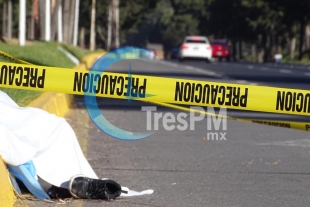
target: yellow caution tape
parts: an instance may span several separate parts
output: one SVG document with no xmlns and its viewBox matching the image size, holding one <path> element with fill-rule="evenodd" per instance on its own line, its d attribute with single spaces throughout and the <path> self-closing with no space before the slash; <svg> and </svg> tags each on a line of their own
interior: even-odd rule
<svg viewBox="0 0 310 207">
<path fill-rule="evenodd" d="M 203 106 L 222 107 L 234 109 L 298 115 L 310 116 L 310 92 L 306 90 L 302 90 L 261 86 L 256 86 L 204 81 L 146 76 L 132 74 L 130 79 L 127 74 L 107 72 L 92 72 L 63 68 L 39 66 L 0 62 L 0 87 L 23 89 L 32 90 L 58 92 L 81 95 L 87 94 L 101 97 L 125 99 L 129 96 L 133 99 L 146 101 L 197 106 Z"/>
<path fill-rule="evenodd" d="M 128 78 L 128 74 L 105 72 L 91 72 L 65 68 L 42 66 L 34 65 L 5 54 L 9 58 L 22 64 L 0 62 L 0 87 L 40 91 L 57 92 L 78 95 L 86 95 L 111 98 L 124 99 L 130 99 L 153 103 L 182 110 L 192 110 L 177 105 L 183 105 L 221 107 L 233 109 L 274 113 L 309 116 L 310 114 L 310 92 L 306 90 L 302 90 L 240 84 L 223 83 L 195 80 L 179 79 L 137 75 L 132 74 Z M 241 118 L 226 117 L 233 120 L 255 123 L 306 130 L 310 129 L 310 124 L 302 122 L 292 122 L 240 119 Z"/>
<path fill-rule="evenodd" d="M 2 56 L 2 57 L 10 59 L 11 61 L 23 64 L 31 64 L 32 66 L 32 63 L 27 62 L 23 60 L 21 60 L 10 55 L 2 51 L 0 51 L 0 56 Z"/>
<path fill-rule="evenodd" d="M 226 116 L 219 114 L 215 114 L 190 108 L 191 109 L 184 107 L 166 103 L 154 102 L 150 102 L 152 103 L 160 105 L 167 107 L 185 111 L 199 113 L 215 116 L 219 118 L 223 118 L 237 121 L 250 123 L 254 123 L 266 125 L 281 127 L 285 128 L 289 128 L 307 131 L 310 131 L 310 123 L 304 122 L 281 121 L 277 120 L 262 120 L 258 119 L 256 120 L 252 119 L 236 118 L 230 116 Z"/>
</svg>

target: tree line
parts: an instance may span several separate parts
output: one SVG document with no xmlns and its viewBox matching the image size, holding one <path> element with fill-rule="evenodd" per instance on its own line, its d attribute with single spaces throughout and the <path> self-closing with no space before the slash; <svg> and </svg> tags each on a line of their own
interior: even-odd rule
<svg viewBox="0 0 310 207">
<path fill-rule="evenodd" d="M 166 55 L 173 48 L 179 46 L 186 35 L 203 35 L 211 39 L 218 38 L 230 40 L 233 60 L 241 60 L 249 57 L 258 62 L 272 61 L 275 54 L 283 54 L 291 60 L 301 60 L 305 58 L 310 58 L 310 0 L 304 0 L 186 0 L 103 0 L 99 1 L 93 0 L 82 1 L 72 0 L 51 0 L 51 40 L 57 40 L 57 8 L 56 4 L 62 4 L 63 24 L 63 41 L 74 45 L 74 39 L 75 5 L 79 1 L 78 19 L 78 43 L 81 47 L 110 49 L 123 45 L 131 45 L 145 47 L 147 43 L 156 43 L 163 44 Z M 27 39 L 44 39 L 44 4 L 47 0 L 28 0 L 27 5 Z M 2 36 L 18 37 L 18 0 L 0 0 L 0 5 L 3 10 L 1 17 L 2 26 L 0 27 Z M 38 21 L 33 10 L 35 3 L 39 4 Z M 11 6 L 12 11 L 8 12 Z M 9 21 L 11 15 L 12 21 Z"/>
<path fill-rule="evenodd" d="M 247 54 L 252 57 L 254 61 L 263 62 L 272 61 L 275 54 L 279 53 L 285 55 L 291 60 L 300 60 L 304 57 L 310 58 L 310 0 L 221 0 L 158 0 L 156 6 L 152 12 L 146 14 L 146 20 L 144 26 L 149 33 L 149 37 L 155 41 L 163 42 L 167 50 L 180 44 L 186 35 L 207 35 L 210 39 L 217 38 L 224 38 L 230 41 L 234 61 L 244 59 Z"/>
</svg>

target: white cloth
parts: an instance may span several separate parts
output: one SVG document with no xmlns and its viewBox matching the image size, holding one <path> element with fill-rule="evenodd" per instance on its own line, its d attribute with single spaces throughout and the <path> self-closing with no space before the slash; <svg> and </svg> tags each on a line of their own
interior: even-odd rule
<svg viewBox="0 0 310 207">
<path fill-rule="evenodd" d="M 26 107 L 20 107 L 5 93 L 0 90 L 0 154 L 5 162 L 15 166 L 20 165 L 32 160 L 35 166 L 38 176 L 55 186 L 68 188 L 67 183 L 73 175 L 82 174 L 91 178 L 98 178 L 88 162 L 84 156 L 73 130 L 65 119 L 49 113 L 41 109 Z"/>
<path fill-rule="evenodd" d="M 123 191 L 120 196 L 121 197 L 128 197 L 137 196 L 146 195 L 153 194 L 154 190 L 150 189 L 139 192 L 132 190 L 131 191 L 128 187 L 122 186 L 122 190 L 126 192 L 127 193 L 123 193 Z"/>
</svg>

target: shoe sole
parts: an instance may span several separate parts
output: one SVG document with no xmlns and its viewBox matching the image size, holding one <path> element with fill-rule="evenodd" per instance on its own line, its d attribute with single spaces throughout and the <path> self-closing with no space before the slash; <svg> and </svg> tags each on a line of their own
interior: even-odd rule
<svg viewBox="0 0 310 207">
<path fill-rule="evenodd" d="M 75 178 L 80 177 L 85 177 L 85 175 L 81 174 L 77 174 L 79 175 L 76 175 L 72 177 L 71 178 L 69 184 L 69 191 L 71 195 L 75 198 L 81 198 L 79 197 L 73 193 L 72 192 L 72 184 Z"/>
</svg>

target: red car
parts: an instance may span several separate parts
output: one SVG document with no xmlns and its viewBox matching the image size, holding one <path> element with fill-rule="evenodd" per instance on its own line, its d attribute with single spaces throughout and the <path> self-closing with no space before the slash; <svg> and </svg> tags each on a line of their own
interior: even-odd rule
<svg viewBox="0 0 310 207">
<path fill-rule="evenodd" d="M 230 59 L 230 47 L 227 40 L 223 39 L 213 39 L 215 40 L 211 41 L 212 51 L 212 57 L 215 58 L 219 58 L 220 62 L 224 57 L 228 62 Z"/>
</svg>

